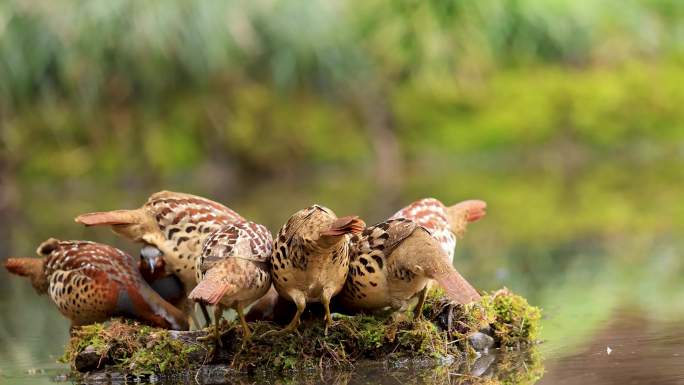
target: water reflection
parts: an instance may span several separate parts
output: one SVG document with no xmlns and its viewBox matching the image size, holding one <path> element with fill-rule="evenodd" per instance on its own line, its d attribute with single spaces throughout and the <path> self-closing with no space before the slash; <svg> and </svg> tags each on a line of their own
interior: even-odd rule
<svg viewBox="0 0 684 385">
<path fill-rule="evenodd" d="M 675 219 L 663 220 L 673 207 L 678 207 L 681 194 L 657 195 L 663 185 L 675 190 L 684 180 L 678 171 L 671 174 L 654 170 L 623 169 L 617 164 L 603 163 L 572 180 L 557 180 L 543 171 L 533 170 L 503 172 L 453 169 L 416 175 L 410 179 L 402 202 L 377 204 L 380 198 L 364 179 L 338 174 L 319 177 L 304 185 L 283 181 L 249 185 L 249 193 L 220 193 L 190 178 L 176 183 L 163 183 L 164 187 L 207 195 L 227 203 L 245 215 L 276 229 L 292 211 L 316 201 L 325 202 L 339 212 L 361 214 L 370 224 L 390 214 L 392 208 L 378 209 L 383 206 L 397 207 L 419 196 L 434 195 L 447 201 L 479 196 L 490 202 L 489 218 L 471 229 L 457 250 L 458 268 L 480 288 L 492 290 L 506 285 L 545 310 L 541 337 L 546 341 L 539 348 L 545 369 L 539 384 L 606 384 L 636 382 L 668 384 L 684 383 L 684 291 L 682 246 Z M 49 185 L 36 183 L 19 187 L 15 204 L 0 211 L 0 240 L 1 259 L 9 255 L 32 255 L 37 244 L 50 236 L 101 241 L 135 253 L 135 247 L 103 229 L 85 229 L 72 224 L 72 217 L 81 212 L 122 207 L 137 207 L 154 189 L 84 180 Z M 46 384 L 66 369 L 56 362 L 67 339 L 68 323 L 45 297 L 37 297 L 27 281 L 8 276 L 4 269 L 0 269 L 0 384 Z M 475 380 L 533 383 L 538 375 L 518 378 L 514 374 L 535 373 L 529 361 L 514 359 L 515 355 L 501 352 L 489 366 L 484 360 L 471 368 L 426 370 L 410 369 L 369 369 L 335 374 L 334 378 L 297 378 L 284 382 L 329 383 L 471 383 Z M 611 184 L 602 169 L 631 182 L 627 194 L 623 183 Z M 475 180 L 474 186 L 444 183 L 448 181 Z M 534 211 L 522 203 L 534 200 Z M 642 200 L 644 196 L 656 196 L 660 199 Z M 273 199 L 273 191 L 279 191 L 279 199 Z M 501 363 L 510 365 L 510 374 Z M 676 170 L 684 170 L 680 161 Z"/>
<path fill-rule="evenodd" d="M 367 362 L 358 363 L 352 371 L 335 371 L 309 372 L 286 376 L 275 373 L 258 373 L 254 376 L 242 378 L 219 366 L 209 367 L 197 372 L 186 373 L 172 378 L 146 378 L 141 381 L 150 381 L 168 385 L 193 383 L 205 385 L 216 384 L 244 385 L 258 383 L 278 384 L 335 385 L 350 385 L 373 384 L 386 385 L 409 384 L 421 385 L 436 384 L 470 384 L 474 385 L 483 384 L 491 385 L 504 384 L 533 384 L 540 378 L 543 372 L 542 360 L 535 346 L 521 351 L 499 352 L 493 351 L 470 362 L 443 363 L 435 368 L 434 362 L 417 362 L 407 361 L 387 363 Z M 124 379 L 113 375 L 106 380 L 112 383 L 124 383 Z M 94 378 L 84 380 L 83 384 L 93 383 Z M 141 379 L 129 379 L 131 383 Z"/>
<path fill-rule="evenodd" d="M 583 385 L 598 384 L 680 384 L 684 383 L 684 330 L 680 321 L 655 322 L 649 318 L 647 313 L 638 309 L 621 309 L 612 315 L 612 321 L 601 326 L 578 352 L 568 355 L 563 354 L 562 347 L 549 354 L 558 358 L 546 362 L 547 372 L 539 384 L 579 384 Z"/>
</svg>

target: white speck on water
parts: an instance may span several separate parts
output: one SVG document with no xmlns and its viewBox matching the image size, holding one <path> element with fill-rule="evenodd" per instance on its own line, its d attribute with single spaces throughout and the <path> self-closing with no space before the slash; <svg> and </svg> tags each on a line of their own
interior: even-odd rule
<svg viewBox="0 0 684 385">
<path fill-rule="evenodd" d="M 607 355 L 610 355 L 612 351 L 612 349 L 608 346 L 607 345 L 606 350 Z"/>
</svg>

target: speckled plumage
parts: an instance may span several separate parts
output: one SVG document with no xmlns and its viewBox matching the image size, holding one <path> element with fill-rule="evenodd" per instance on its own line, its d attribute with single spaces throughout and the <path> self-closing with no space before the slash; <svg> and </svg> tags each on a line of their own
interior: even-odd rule
<svg viewBox="0 0 684 385">
<path fill-rule="evenodd" d="M 262 297 L 268 291 L 271 285 L 271 279 L 269 271 L 269 260 L 272 248 L 272 236 L 269 230 L 262 225 L 247 221 L 228 224 L 212 234 L 206 239 L 200 257 L 197 261 L 198 284 L 188 297 L 196 301 L 218 306 L 215 309 L 215 322 L 219 319 L 224 307 L 236 309 L 244 328 L 246 335 L 251 334 L 244 320 L 243 308 Z"/>
<path fill-rule="evenodd" d="M 447 260 L 442 246 L 430 233 L 427 229 L 405 218 L 398 218 L 385 221 L 365 229 L 360 237 L 352 237 L 353 251 L 346 283 L 340 295 L 341 304 L 350 310 L 377 310 L 390 307 L 396 310 L 404 309 L 410 299 L 420 293 L 424 296 L 428 289 L 430 280 L 435 279 L 446 289 L 448 295 L 457 302 L 464 303 L 479 299 L 479 294 L 455 270 Z"/>
<path fill-rule="evenodd" d="M 44 258 L 9 258 L 5 265 L 10 272 L 30 278 L 34 287 L 40 293 L 47 293 L 63 315 L 71 320 L 73 326 L 83 325 L 106 320 L 113 316 L 125 316 L 135 318 L 155 326 L 183 330 L 189 328 L 184 314 L 165 301 L 147 285 L 140 273 L 135 258 L 118 249 L 107 245 L 85 241 L 62 241 L 51 239 L 41 244 L 36 253 Z"/>
<path fill-rule="evenodd" d="M 461 202 L 450 207 L 445 206 L 442 202 L 434 198 L 425 198 L 416 201 L 401 209 L 391 216 L 390 219 L 405 218 L 414 222 L 428 230 L 435 239 L 439 241 L 442 248 L 448 260 L 452 263 L 454 262 L 454 252 L 457 242 L 457 236 L 462 236 L 466 229 L 467 223 L 475 221 L 485 215 L 486 204 L 483 201 L 473 200 Z"/>
<path fill-rule="evenodd" d="M 122 210 L 85 214 L 76 218 L 77 222 L 88 226 L 97 225 L 111 225 L 113 231 L 129 239 L 155 246 L 162 252 L 167 268 L 181 279 L 187 294 L 197 283 L 197 276 L 195 269 L 204 242 L 210 234 L 228 224 L 244 220 L 240 215 L 222 204 L 198 196 L 176 192 L 162 191 L 152 195 L 140 209 L 130 210 Z"/>
<path fill-rule="evenodd" d="M 350 246 L 349 241 L 351 234 L 360 232 L 366 224 L 356 217 L 337 218 L 333 211 L 320 205 L 313 205 L 292 215 L 279 232 L 275 242 L 271 260 L 271 275 L 276 289 L 281 296 L 295 303 L 298 309 L 296 315 L 285 330 L 291 330 L 297 327 L 301 313 L 309 302 L 322 302 L 326 311 L 326 324 L 332 323 L 329 308 L 330 299 L 339 292 L 344 284 L 348 270 Z"/>
</svg>

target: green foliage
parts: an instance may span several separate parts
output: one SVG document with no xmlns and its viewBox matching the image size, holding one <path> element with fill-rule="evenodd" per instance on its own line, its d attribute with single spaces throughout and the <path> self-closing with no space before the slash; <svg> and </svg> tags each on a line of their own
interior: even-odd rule
<svg viewBox="0 0 684 385">
<path fill-rule="evenodd" d="M 470 153 L 502 148 L 525 148 L 570 139 L 582 145 L 610 148 L 644 137 L 659 144 L 682 137 L 680 109 L 684 96 L 677 86 L 684 77 L 678 57 L 682 44 L 675 15 L 684 12 L 680 3 L 644 0 L 595 2 L 524 0 L 464 2 L 366 2 L 350 0 L 343 3 L 274 1 L 251 5 L 245 3 L 139 1 L 68 2 L 59 7 L 48 1 L 36 1 L 30 8 L 15 0 L 0 4 L 3 37 L 0 52 L 0 108 L 3 128 L 0 141 L 22 177 L 114 177 L 143 170 L 149 175 L 174 176 L 213 161 L 236 163 L 246 176 L 258 172 L 289 172 L 315 164 L 361 164 L 373 159 L 375 147 L 371 126 L 388 113 L 404 153 L 421 159 L 426 152 Z M 655 62 L 642 60 L 644 53 L 660 58 Z"/>
</svg>

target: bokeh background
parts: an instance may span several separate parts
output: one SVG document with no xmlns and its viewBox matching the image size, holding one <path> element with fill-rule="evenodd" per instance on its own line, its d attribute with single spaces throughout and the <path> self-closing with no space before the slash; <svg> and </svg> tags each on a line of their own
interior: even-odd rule
<svg viewBox="0 0 684 385">
<path fill-rule="evenodd" d="M 545 309 L 544 333 L 547 374 L 542 381 L 567 381 L 577 374 L 570 358 L 605 350 L 611 339 L 656 335 L 631 363 L 633 371 L 596 368 L 599 380 L 640 373 L 650 380 L 677 377 L 665 363 L 684 352 L 680 321 L 684 321 L 684 261 L 680 253 L 684 223 L 684 2 L 673 0 L 574 0 L 228 1 L 91 1 L 5 0 L 0 7 L 0 255 L 32 255 L 38 243 L 49 237 L 93 239 L 113 244 L 137 254 L 136 248 L 103 229 L 85 229 L 74 225 L 72 217 L 86 211 L 139 207 L 152 192 L 167 188 L 211 197 L 276 231 L 292 212 L 318 201 L 342 215 L 357 214 L 374 224 L 413 200 L 430 195 L 449 203 L 476 197 L 489 202 L 489 216 L 472 227 L 457 249 L 457 268 L 478 287 L 489 291 L 506 285 Z M 53 367 L 67 337 L 67 325 L 45 297 L 36 297 L 28 283 L 1 271 L 0 280 L 0 376 L 11 378 Z"/>
</svg>

